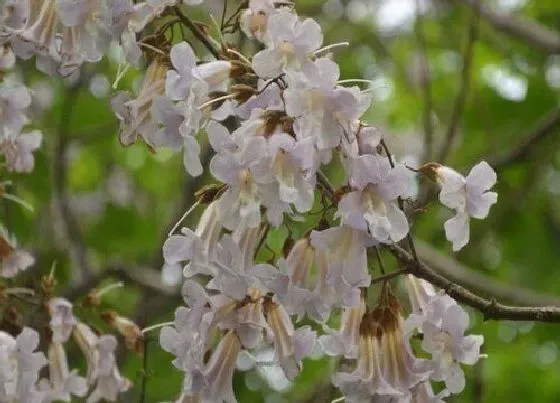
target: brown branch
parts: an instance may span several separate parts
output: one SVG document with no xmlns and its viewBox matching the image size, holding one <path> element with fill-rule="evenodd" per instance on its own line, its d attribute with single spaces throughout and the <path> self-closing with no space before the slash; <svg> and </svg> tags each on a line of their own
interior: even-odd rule
<svg viewBox="0 0 560 403">
<path fill-rule="evenodd" d="M 470 0 L 466 2 L 454 0 L 457 3 L 463 3 L 479 8 L 480 13 L 483 18 L 497 29 L 543 50 L 549 53 L 555 54 L 560 53 L 560 34 L 543 25 L 531 20 L 506 14 L 496 13 L 489 8 L 483 5 L 478 5 L 478 0 Z"/>
<path fill-rule="evenodd" d="M 426 162 L 432 157 L 433 139 L 432 113 L 433 107 L 433 101 L 432 97 L 430 73 L 426 42 L 425 40 L 423 26 L 423 17 L 420 11 L 420 0 L 416 0 L 416 25 L 415 29 L 418 46 L 420 50 L 421 64 L 420 72 L 421 72 L 420 76 L 423 99 L 423 109 L 424 145 L 425 149 L 423 158 Z"/>
<path fill-rule="evenodd" d="M 335 192 L 333 187 L 326 175 L 321 171 L 317 171 L 317 181 L 320 186 L 325 190 L 326 194 L 329 198 L 333 198 Z"/>
<path fill-rule="evenodd" d="M 524 135 L 518 145 L 508 152 L 487 158 L 487 162 L 498 171 L 505 167 L 525 161 L 529 157 L 533 150 L 540 142 L 544 140 L 552 134 L 556 133 L 560 127 L 560 108 L 555 108 L 549 112 L 544 116 Z"/>
<path fill-rule="evenodd" d="M 474 52 L 474 46 L 478 35 L 479 13 L 476 7 L 470 19 L 466 46 L 463 54 L 462 63 L 462 71 L 460 87 L 455 100 L 449 125 L 445 137 L 444 143 L 439 155 L 438 162 L 443 164 L 449 153 L 457 134 L 457 130 L 462 116 L 467 95 L 469 90 L 471 79 L 471 74 Z"/>
<path fill-rule="evenodd" d="M 538 321 L 541 322 L 560 323 L 560 307 L 550 306 L 511 306 L 502 304 L 493 299 L 486 299 L 475 294 L 471 291 L 451 281 L 421 261 L 417 261 L 405 250 L 397 245 L 387 245 L 387 247 L 401 263 L 406 264 L 413 274 L 426 280 L 436 286 L 442 289 L 450 296 L 459 302 L 469 306 L 478 310 L 484 315 L 484 320 Z"/>
<path fill-rule="evenodd" d="M 549 305 L 560 306 L 560 296 L 540 293 L 516 285 L 505 283 L 477 271 L 467 266 L 453 258 L 444 254 L 429 244 L 420 240 L 416 240 L 416 245 L 420 259 L 439 273 L 443 275 L 451 281 L 462 284 L 477 293 L 488 296 L 492 296 L 502 301 L 506 301 L 510 303 L 529 306 L 532 305 Z"/>
<path fill-rule="evenodd" d="M 186 25 L 193 34 L 208 50 L 216 59 L 220 59 L 220 52 L 209 39 L 207 35 L 200 30 L 200 29 L 190 18 L 183 14 L 178 6 L 174 6 L 173 9 L 178 18 L 182 24 Z"/>
<path fill-rule="evenodd" d="M 392 272 L 387 274 L 384 274 L 380 276 L 372 278 L 371 283 L 372 285 L 380 282 L 389 280 L 408 273 L 411 271 L 407 268 L 403 268 Z"/>
</svg>

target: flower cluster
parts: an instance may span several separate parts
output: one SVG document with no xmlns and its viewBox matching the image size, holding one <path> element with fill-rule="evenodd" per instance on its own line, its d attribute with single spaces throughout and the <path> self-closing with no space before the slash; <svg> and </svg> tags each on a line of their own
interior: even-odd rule
<svg viewBox="0 0 560 403">
<path fill-rule="evenodd" d="M 317 339 L 324 352 L 357 361 L 355 372 L 337 372 L 332 381 L 344 394 L 347 401 L 416 401 L 420 399 L 438 401 L 463 389 L 461 364 L 474 364 L 480 356 L 481 336 L 464 336 L 469 318 L 450 296 L 433 293 L 423 300 L 407 321 L 388 284 L 384 282 L 378 303 L 369 308 L 363 292 L 371 286 L 367 250 L 400 241 L 409 235 L 410 226 L 402 201 L 410 196 L 414 172 L 420 172 L 442 184 L 441 202 L 458 213 L 445 227 L 447 236 L 457 250 L 468 241 L 468 217 L 484 218 L 497 195 L 490 191 L 496 176 L 486 163 L 479 164 L 466 179 L 450 168 L 430 163 L 416 171 L 398 163 L 388 151 L 379 131 L 361 119 L 371 102 L 370 91 L 341 84 L 360 80 L 340 80 L 339 68 L 328 52 L 341 44 L 323 47 L 323 35 L 316 21 L 300 18 L 290 5 L 266 1 L 251 1 L 240 17 L 242 31 L 265 47 L 250 59 L 224 44 L 218 61 L 201 62 L 187 42 L 160 45 L 162 50 L 170 46 L 169 55 L 153 55 L 137 98 L 121 92 L 113 100 L 113 108 L 121 121 L 120 140 L 128 145 L 139 137 L 152 149 L 166 147 L 183 152 L 184 167 L 191 176 L 203 174 L 200 143 L 206 135 L 214 153 L 209 164 L 210 173 L 219 183 L 202 190 L 197 204 L 207 205 L 194 231 L 183 227 L 180 233 L 171 233 L 163 248 L 166 267 L 181 268 L 186 279 L 183 285 L 184 306 L 177 308 L 174 323 L 165 325 L 159 338 L 163 348 L 174 356 L 173 365 L 186 375 L 179 401 L 236 401 L 230 382 L 238 355 L 273 347 L 276 360 L 288 379 L 294 379 L 302 368 L 302 360 L 316 348 L 317 334 L 307 326 L 296 326 L 303 316 L 322 325 L 325 333 Z M 328 206 L 323 209 L 322 222 L 296 240 L 288 239 L 282 259 L 260 262 L 256 257 L 269 227 L 289 226 L 288 221 L 297 221 L 317 204 L 315 189 L 325 164 L 338 164 L 345 171 L 345 183 L 331 198 L 337 209 L 329 218 L 340 222 L 333 226 L 329 220 Z M 431 360 L 415 358 L 410 339 L 416 330 L 424 335 L 423 350 L 433 355 Z M 333 312 L 342 311 L 340 330 L 329 329 L 327 322 Z M 445 381 L 446 388 L 435 396 L 429 381 Z M 432 287 L 413 278 L 414 287 Z"/>
<path fill-rule="evenodd" d="M 451 168 L 430 162 L 417 169 L 408 168 L 391 155 L 379 131 L 362 120 L 372 101 L 371 91 L 355 85 L 365 80 L 341 80 L 339 68 L 331 52 L 345 43 L 324 46 L 322 29 L 313 19 L 297 16 L 292 3 L 269 0 L 249 0 L 246 9 L 238 10 L 235 26 L 260 45 L 260 51 L 248 58 L 232 45 L 217 42 L 191 22 L 191 29 L 217 59 L 200 60 L 187 40 L 175 41 L 165 31 L 185 19 L 177 0 L 38 0 L 16 1 L 4 1 L 0 22 L 0 69 L 10 68 L 16 59 L 34 58 L 38 69 L 48 74 L 66 76 L 76 73 L 83 62 L 98 62 L 112 43 L 120 47 L 127 63 L 138 66 L 143 56 L 148 67 L 137 95 L 121 90 L 111 99 L 111 106 L 120 123 L 119 139 L 124 147 L 141 140 L 153 153 L 164 147 L 182 153 L 184 169 L 190 176 L 202 176 L 206 165 L 215 182 L 197 194 L 197 204 L 206 206 L 195 229 L 172 230 L 162 249 L 166 267 L 182 271 L 184 305 L 177 308 L 174 321 L 161 328 L 160 346 L 174 356 L 173 365 L 185 374 L 179 401 L 237 402 L 231 383 L 239 354 L 273 349 L 276 361 L 290 381 L 303 369 L 303 360 L 319 348 L 328 355 L 345 357 L 355 368 L 335 373 L 332 380 L 348 402 L 383 401 L 440 401 L 451 393 L 459 393 L 466 383 L 460 364 L 473 365 L 480 357 L 481 336 L 465 336 L 469 316 L 451 297 L 437 292 L 429 283 L 409 275 L 406 281 L 413 311 L 406 320 L 400 303 L 385 280 L 381 282 L 377 302 L 367 298 L 367 290 L 373 287 L 367 252 L 376 249 L 382 269 L 380 249 L 411 237 L 406 205 L 416 173 L 424 174 L 441 185 L 440 202 L 457 213 L 444 224 L 446 237 L 457 251 L 469 242 L 469 218 L 484 219 L 498 195 L 491 191 L 497 176 L 485 161 L 475 166 L 466 178 Z M 40 336 L 27 327 L 15 338 L 0 331 L 0 399 L 27 401 L 70 401 L 72 396 L 87 397 L 87 402 L 114 401 L 131 383 L 121 376 L 115 361 L 116 337 L 99 334 L 73 316 L 71 302 L 48 294 L 44 302 L 50 316 L 47 357 L 35 352 Z M 0 84 L 0 150 L 10 171 L 29 172 L 34 166 L 33 152 L 42 140 L 39 131 L 23 132 L 31 99 L 30 91 L 22 85 Z M 33 264 L 33 258 L 0 233 L 0 277 L 11 277 Z M 114 312 L 104 312 L 101 317 L 124 337 L 127 346 L 140 352 L 144 335 L 136 324 Z M 282 257 L 266 259 L 257 256 L 270 228 L 284 227 L 289 231 Z M 69 369 L 65 347 L 72 335 L 87 361 L 86 378 Z M 320 220 L 294 238 L 290 224 L 313 214 L 321 214 Z M 336 191 L 322 172 L 326 165 L 340 169 L 344 177 Z M 431 358 L 421 360 L 414 355 L 414 334 L 422 334 L 421 347 Z M 208 165 L 201 160 L 201 143 L 207 140 L 213 152 Z M 330 328 L 327 321 L 341 312 L 340 329 Z M 435 395 L 430 381 L 444 382 L 445 388 Z M 39 369 L 49 364 L 49 378 L 39 380 Z M 303 318 L 316 323 L 314 328 L 300 323 Z M 151 35 L 141 35 L 149 24 L 164 21 L 149 27 Z M 183 0 L 188 5 L 200 4 L 202 0 Z M 170 10 L 178 20 L 166 20 Z M 321 204 L 324 208 L 318 213 L 310 211 Z M 90 295 L 91 304 L 100 296 Z"/>
</svg>

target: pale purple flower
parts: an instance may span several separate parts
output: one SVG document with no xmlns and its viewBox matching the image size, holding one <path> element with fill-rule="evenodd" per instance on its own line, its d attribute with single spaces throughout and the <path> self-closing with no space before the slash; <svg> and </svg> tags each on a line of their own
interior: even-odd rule
<svg viewBox="0 0 560 403">
<path fill-rule="evenodd" d="M 85 402 L 90 403 L 95 403 L 104 400 L 113 402 L 117 400 L 118 395 L 128 390 L 132 384 L 128 379 L 122 377 L 116 365 L 115 351 L 117 346 L 117 341 L 114 335 L 102 335 L 98 341 L 98 376 L 96 386 Z"/>
<path fill-rule="evenodd" d="M 302 213 L 310 210 L 312 206 L 314 198 L 315 180 L 316 177 L 314 167 L 309 162 L 309 156 L 314 154 L 313 142 L 302 140 L 297 142 L 294 138 L 285 133 L 278 133 L 268 137 L 268 153 L 272 161 L 271 169 L 275 178 L 279 185 L 279 197 L 283 202 L 293 204 L 298 212 Z"/>
<path fill-rule="evenodd" d="M 394 306 L 394 297 L 391 297 L 379 305 L 370 313 L 363 316 L 360 328 L 360 336 L 357 367 L 353 373 L 341 372 L 336 373 L 333 379 L 333 384 L 341 389 L 347 401 L 354 402 L 378 401 L 383 402 L 411 402 L 411 390 L 417 385 L 427 380 L 430 372 L 423 369 L 419 362 L 413 355 L 405 341 L 402 330 L 402 318 L 398 312 L 398 306 Z"/>
<path fill-rule="evenodd" d="M 267 322 L 274 335 L 274 341 L 275 355 L 287 378 L 293 381 L 302 369 L 302 359 L 312 353 L 314 349 L 316 340 L 316 334 L 309 326 L 305 326 L 295 329 L 293 324 L 284 307 L 270 298 L 267 298 L 263 303 Z"/>
<path fill-rule="evenodd" d="M 367 231 L 377 242 L 397 242 L 403 239 L 408 232 L 408 222 L 406 216 L 399 208 L 396 202 L 397 197 L 405 193 L 409 183 L 409 172 L 402 164 L 392 168 L 386 158 L 378 155 L 362 155 L 352 161 L 350 167 L 350 183 L 354 190 L 344 195 L 339 203 L 337 214 L 341 217 L 344 224 L 361 231 Z"/>
<path fill-rule="evenodd" d="M 35 263 L 35 260 L 32 255 L 25 251 L 18 248 L 15 240 L 10 239 L 6 231 L 0 227 L 0 277 L 9 278 L 15 277 L 20 271 L 24 271 Z"/>
<path fill-rule="evenodd" d="M 11 49 L 11 48 L 5 45 L 0 45 L 0 71 L 3 71 L 12 69 L 15 64 L 15 55 Z"/>
<path fill-rule="evenodd" d="M 49 402 L 58 401 L 70 402 L 72 398 L 71 396 L 84 397 L 88 390 L 86 379 L 77 375 L 77 370 L 69 371 L 66 353 L 61 343 L 54 342 L 49 345 L 48 351 L 49 373 L 49 383 L 50 389 L 47 393 L 45 401 Z"/>
<path fill-rule="evenodd" d="M 271 78 L 279 76 L 284 69 L 300 69 L 304 65 L 310 61 L 309 57 L 313 51 L 318 50 L 322 43 L 323 37 L 320 26 L 312 19 L 308 18 L 302 21 L 300 21 L 297 15 L 287 12 L 280 12 L 272 15 L 268 18 L 266 35 L 267 45 L 267 49 L 258 52 L 253 58 L 252 66 L 257 75 L 262 78 Z"/>
<path fill-rule="evenodd" d="M 174 68 L 167 71 L 165 87 L 166 96 L 172 100 L 185 100 L 188 96 L 192 82 L 194 78 L 192 70 L 196 65 L 196 57 L 190 45 L 186 42 L 181 42 L 176 44 L 171 48 L 170 55 L 171 62 Z"/>
<path fill-rule="evenodd" d="M 341 226 L 327 229 L 322 231 L 312 231 L 311 236 L 311 240 L 312 244 L 315 248 L 325 252 L 328 268 L 328 284 L 332 289 L 336 303 L 345 306 L 358 306 L 360 299 L 360 292 L 359 288 L 369 286 L 372 277 L 368 274 L 366 251 L 366 247 L 371 245 L 371 241 L 366 234 L 347 226 Z"/>
<path fill-rule="evenodd" d="M 480 348 L 483 343 L 483 335 L 464 335 L 469 323 L 469 316 L 452 298 L 441 293 L 433 297 L 425 307 L 423 313 L 419 315 L 412 314 L 407 320 L 408 338 L 416 327 L 423 335 L 422 349 L 433 356 L 427 363 L 426 367 L 433 371 L 431 378 L 437 381 L 444 381 L 448 391 L 452 393 L 459 393 L 465 388 L 464 374 L 460 364 L 473 365 L 481 358 Z"/>
<path fill-rule="evenodd" d="M 85 357 L 87 366 L 87 373 L 86 377 L 88 385 L 92 385 L 96 380 L 98 376 L 99 366 L 99 353 L 98 346 L 99 336 L 96 335 L 89 326 L 80 322 L 75 325 L 73 333 L 73 337 Z"/>
<path fill-rule="evenodd" d="M 134 99 L 126 92 L 119 92 L 111 101 L 111 105 L 113 110 L 120 121 L 119 140 L 125 146 L 131 145 L 136 141 L 138 136 L 142 137 L 148 146 L 155 147 L 155 138 L 157 131 L 157 122 L 152 112 L 152 106 L 155 99 L 163 94 L 165 87 L 165 75 L 167 71 L 167 66 L 161 59 L 156 57 L 149 66 L 146 72 L 138 97 Z"/>
<path fill-rule="evenodd" d="M 312 137 L 319 151 L 329 150 L 339 145 L 344 137 L 353 137 L 352 123 L 362 115 L 365 109 L 362 105 L 362 95 L 358 87 L 348 88 L 336 86 L 340 74 L 338 64 L 326 58 L 321 58 L 312 63 L 308 64 L 303 72 L 288 72 L 286 79 L 289 85 L 284 94 L 286 103 L 286 113 L 296 119 L 295 129 L 298 139 Z"/>
<path fill-rule="evenodd" d="M 230 403 L 238 403 L 233 392 L 232 379 L 238 355 L 241 350 L 241 344 L 236 334 L 230 331 L 223 337 L 211 356 L 209 361 L 206 365 L 204 374 L 207 385 L 200 393 L 203 401 L 214 402 L 219 403 L 223 402 Z"/>
<path fill-rule="evenodd" d="M 277 83 L 269 83 L 267 80 L 259 79 L 257 86 L 258 93 L 250 97 L 246 102 L 235 107 L 235 114 L 242 119 L 246 120 L 250 118 L 253 111 L 257 109 L 266 110 L 277 110 L 279 111 L 284 110 L 284 106 L 282 98 L 282 93 Z"/>
<path fill-rule="evenodd" d="M 348 307 L 344 308 L 340 321 L 340 329 L 336 331 L 324 326 L 325 335 L 320 336 L 319 341 L 325 353 L 332 356 L 343 355 L 345 358 L 354 359 L 358 357 L 358 350 L 360 338 L 360 328 L 363 317 L 366 311 L 365 301 L 362 295 L 359 306 L 353 307 Z"/>
<path fill-rule="evenodd" d="M 278 226 L 281 222 L 283 213 L 286 209 L 287 203 L 280 203 L 278 199 L 273 197 L 278 196 L 278 187 L 271 172 L 266 172 L 263 166 L 270 166 L 270 158 L 267 152 L 267 143 L 265 138 L 260 136 L 236 136 L 235 132 L 230 141 L 220 139 L 227 139 L 226 135 L 219 135 L 219 152 L 212 159 L 210 165 L 210 171 L 215 178 L 229 185 L 227 190 L 222 195 L 219 200 L 219 211 L 225 228 L 234 229 L 242 222 L 251 227 L 259 226 L 261 215 L 260 208 L 262 203 L 268 206 L 267 217 L 273 225 Z M 211 145 L 215 146 L 218 142 L 216 133 L 209 133 Z"/>
<path fill-rule="evenodd" d="M 142 51 L 136 40 L 136 34 L 142 31 L 148 23 L 161 14 L 167 6 L 175 5 L 176 0 L 150 0 L 136 4 L 131 0 L 106 0 L 110 13 L 109 22 L 110 20 L 109 29 L 113 39 L 118 41 L 122 46 L 127 62 L 137 65 L 142 55 Z"/>
<path fill-rule="evenodd" d="M 67 299 L 55 297 L 57 298 L 51 298 L 48 303 L 48 308 L 51 319 L 49 324 L 52 331 L 52 340 L 56 343 L 62 343 L 67 341 L 71 335 L 75 325 L 78 323 L 72 312 L 72 305 Z"/>
<path fill-rule="evenodd" d="M 436 177 L 441 186 L 440 201 L 446 206 L 456 211 L 456 216 L 446 221 L 445 226 L 446 237 L 453 243 L 453 250 L 457 251 L 466 245 L 469 239 L 469 218 L 483 219 L 488 216 L 490 207 L 497 202 L 497 193 L 490 191 L 497 179 L 496 174 L 487 162 L 483 161 L 473 167 L 466 178 L 449 167 L 439 166 L 434 169 Z"/>
<path fill-rule="evenodd" d="M 23 127 L 29 120 L 26 114 L 26 110 L 31 104 L 31 95 L 29 91 L 25 86 L 19 85 L 12 86 L 2 85 L 0 89 L 0 143 L 4 140 L 16 137 L 20 132 Z"/>
<path fill-rule="evenodd" d="M 165 242 L 163 248 L 163 255 L 166 263 L 171 265 L 183 262 L 189 262 L 184 267 L 184 276 L 188 278 L 197 274 L 216 275 L 218 270 L 209 263 L 216 260 L 217 246 L 222 227 L 218 219 L 218 203 L 214 200 L 204 211 L 194 232 L 187 228 L 182 228 L 181 235 L 171 235 Z"/>
<path fill-rule="evenodd" d="M 37 390 L 36 384 L 39 376 L 39 372 L 47 363 L 45 356 L 42 352 L 34 352 L 39 344 L 39 334 L 31 328 L 25 327 L 22 331 L 15 339 L 10 335 L 4 332 L 0 331 L 0 401 L 17 401 L 33 403 L 39 403 L 43 401 L 44 394 Z"/>
<path fill-rule="evenodd" d="M 243 32 L 248 36 L 256 39 L 262 42 L 264 41 L 267 30 L 267 23 L 269 16 L 279 11 L 275 7 L 274 0 L 249 0 L 248 8 L 244 10 L 240 17 L 240 26 Z"/>
<path fill-rule="evenodd" d="M 200 391 L 205 385 L 203 372 L 204 368 L 204 354 L 206 350 L 206 346 L 213 319 L 213 313 L 206 307 L 200 306 L 182 307 L 177 308 L 175 315 L 174 325 L 162 328 L 160 335 L 160 344 L 164 350 L 174 355 L 173 365 L 180 370 L 185 372 L 189 380 L 188 390 L 193 393 Z"/>
<path fill-rule="evenodd" d="M 4 155 L 7 165 L 9 171 L 24 173 L 29 173 L 34 169 L 35 163 L 33 152 L 37 150 L 41 145 L 42 141 L 42 134 L 38 129 L 30 132 L 22 133 L 18 135 L 8 137 L 4 139 L 0 138 L 0 153 Z"/>
<path fill-rule="evenodd" d="M 201 150 L 198 142 L 191 131 L 186 133 L 182 130 L 185 119 L 185 111 L 182 103 L 175 104 L 167 98 L 159 96 L 155 98 L 152 112 L 155 120 L 159 122 L 163 125 L 157 132 L 154 139 L 154 145 L 159 147 L 163 146 L 168 147 L 174 150 L 179 150 L 183 149 L 183 163 L 186 170 L 191 176 L 198 176 L 202 174 L 203 170 L 200 160 L 200 154 Z"/>
</svg>

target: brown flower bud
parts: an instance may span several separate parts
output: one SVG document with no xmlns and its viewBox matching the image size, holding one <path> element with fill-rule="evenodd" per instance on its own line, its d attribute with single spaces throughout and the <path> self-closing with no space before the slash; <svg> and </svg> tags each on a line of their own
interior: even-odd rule
<svg viewBox="0 0 560 403">
<path fill-rule="evenodd" d="M 139 353 L 143 350 L 143 340 L 144 338 L 142 333 L 140 327 L 131 320 L 125 317 L 121 316 L 115 311 L 107 311 L 101 313 L 101 318 L 107 323 L 113 327 L 124 337 L 127 348 Z"/>
</svg>

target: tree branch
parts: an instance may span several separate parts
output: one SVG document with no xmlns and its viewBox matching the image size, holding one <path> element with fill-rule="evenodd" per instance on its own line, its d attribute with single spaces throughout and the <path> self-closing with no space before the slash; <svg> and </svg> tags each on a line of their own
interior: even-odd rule
<svg viewBox="0 0 560 403">
<path fill-rule="evenodd" d="M 550 306 L 511 306 L 502 304 L 493 299 L 486 299 L 475 294 L 469 290 L 461 286 L 454 283 L 438 273 L 421 261 L 417 261 L 405 250 L 397 245 L 387 245 L 387 247 L 400 262 L 408 266 L 412 274 L 424 279 L 436 286 L 442 289 L 450 296 L 459 302 L 476 309 L 483 313 L 485 320 L 537 321 L 541 322 L 560 323 L 560 307 Z"/>
<path fill-rule="evenodd" d="M 525 160 L 531 153 L 538 143 L 544 140 L 550 135 L 556 133 L 560 127 L 560 107 L 552 110 L 544 116 L 524 135 L 518 145 L 508 152 L 487 158 L 489 164 L 497 171 L 501 170 L 505 167 L 516 164 Z"/>
<path fill-rule="evenodd" d="M 549 28 L 534 21 L 519 17 L 503 14 L 496 13 L 486 6 L 478 4 L 478 0 L 469 0 L 460 4 L 465 3 L 473 7 L 478 8 L 482 17 L 492 25 L 503 32 L 513 36 L 536 47 L 540 48 L 546 52 L 555 54 L 560 53 L 560 34 L 554 31 Z M 459 3 L 457 0 L 454 3 Z"/>
<path fill-rule="evenodd" d="M 173 9 L 176 15 L 182 24 L 186 25 L 193 34 L 208 50 L 216 59 L 220 59 L 220 52 L 209 39 L 206 34 L 202 32 L 198 26 L 185 15 L 183 14 L 178 6 L 174 6 Z"/>
<path fill-rule="evenodd" d="M 502 301 L 507 301 L 511 303 L 528 306 L 535 305 L 549 305 L 560 306 L 560 296 L 540 293 L 529 290 L 523 287 L 505 283 L 470 268 L 453 258 L 444 254 L 426 242 L 416 239 L 416 246 L 421 260 L 431 267 L 437 272 L 443 275 L 450 280 L 464 285 L 470 289 L 485 296 L 492 296 Z"/>
<path fill-rule="evenodd" d="M 478 8 L 475 8 L 470 19 L 466 45 L 462 60 L 462 71 L 460 88 L 456 97 L 449 125 L 445 137 L 444 143 L 437 161 L 443 164 L 449 153 L 457 134 L 457 129 L 461 119 L 467 95 L 469 90 L 471 78 L 471 74 L 474 52 L 474 47 L 478 34 L 479 15 Z"/>
</svg>

